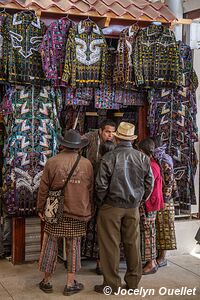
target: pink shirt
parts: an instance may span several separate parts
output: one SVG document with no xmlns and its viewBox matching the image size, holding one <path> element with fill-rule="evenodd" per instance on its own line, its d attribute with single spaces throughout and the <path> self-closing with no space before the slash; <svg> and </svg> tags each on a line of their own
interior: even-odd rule
<svg viewBox="0 0 200 300">
<path fill-rule="evenodd" d="M 164 208 L 164 202 L 162 190 L 162 178 L 159 165 L 158 165 L 154 159 L 151 159 L 151 166 L 154 177 L 154 187 L 152 192 L 149 198 L 145 203 L 146 209 L 147 212 L 158 211 L 162 208 Z"/>
</svg>

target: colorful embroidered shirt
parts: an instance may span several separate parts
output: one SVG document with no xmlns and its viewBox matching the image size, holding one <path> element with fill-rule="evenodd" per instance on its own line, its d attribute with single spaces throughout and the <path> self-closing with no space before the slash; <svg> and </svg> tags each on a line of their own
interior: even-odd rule
<svg viewBox="0 0 200 300">
<path fill-rule="evenodd" d="M 39 50 L 46 27 L 43 22 L 40 21 L 38 17 L 31 12 L 23 12 L 14 14 L 12 18 L 7 20 L 5 26 L 6 34 L 9 44 L 9 48 L 4 48 L 4 52 L 8 52 L 8 60 L 6 64 L 6 68 L 8 73 L 8 81 L 12 83 L 21 83 L 25 84 L 28 83 L 42 85 L 40 84 L 44 83 L 45 77 L 42 69 L 42 65 L 41 56 Z"/>
<path fill-rule="evenodd" d="M 65 58 L 66 44 L 70 27 L 71 27 L 71 21 L 65 18 L 61 19 L 51 23 L 43 38 L 40 50 L 42 58 L 43 69 L 47 79 L 51 81 L 54 86 L 66 86 L 66 83 L 62 81 L 62 77 L 64 65 Z"/>
<path fill-rule="evenodd" d="M 137 85 L 140 86 L 160 88 L 165 87 L 175 87 L 181 84 L 182 80 L 182 69 L 179 52 L 174 33 L 166 27 L 154 25 L 151 25 L 146 28 L 140 30 L 137 36 L 136 40 L 134 60 L 134 64 L 136 80 Z"/>
<path fill-rule="evenodd" d="M 107 50 L 107 46 L 106 41 L 101 30 L 93 21 L 89 20 L 85 20 L 78 23 L 78 25 L 70 29 L 69 36 L 66 47 L 66 53 L 64 71 L 62 80 L 72 85 L 72 87 L 89 86 L 98 86 L 99 84 L 104 82 L 105 76 L 105 62 Z"/>
<path fill-rule="evenodd" d="M 126 29 L 125 29 L 121 32 L 118 44 L 116 57 L 114 75 L 114 83 L 118 85 L 119 88 L 119 84 L 124 88 L 131 89 L 135 88 L 135 76 L 133 64 L 133 61 L 135 45 L 136 36 L 138 32 L 139 28 L 137 25 L 133 25 Z"/>
</svg>

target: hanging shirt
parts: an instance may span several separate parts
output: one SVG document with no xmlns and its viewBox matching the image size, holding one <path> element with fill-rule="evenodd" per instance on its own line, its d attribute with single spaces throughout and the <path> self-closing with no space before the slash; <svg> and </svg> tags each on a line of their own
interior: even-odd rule
<svg viewBox="0 0 200 300">
<path fill-rule="evenodd" d="M 9 45 L 6 49 L 4 46 L 4 52 L 7 53 L 8 59 L 6 63 L 6 67 L 8 75 L 8 82 L 19 84 L 20 83 L 26 84 L 27 83 L 32 84 L 36 84 L 40 85 L 45 82 L 45 77 L 42 69 L 42 65 L 41 56 L 39 50 L 46 27 L 33 12 L 26 12 L 22 11 L 22 12 L 14 14 L 12 18 L 7 20 L 5 25 L 6 35 Z"/>
<path fill-rule="evenodd" d="M 105 76 L 105 63 L 107 51 L 107 46 L 105 38 L 100 28 L 93 21 L 89 20 L 83 20 L 77 25 L 70 29 L 69 36 L 66 47 L 66 53 L 64 71 L 62 80 L 70 84 L 74 87 L 86 86 L 95 87 L 104 82 Z"/>
<path fill-rule="evenodd" d="M 51 23 L 43 38 L 42 43 L 40 49 L 42 60 L 43 69 L 47 79 L 51 81 L 54 86 L 66 86 L 66 82 L 62 82 L 62 77 L 64 65 L 65 57 L 66 46 L 69 30 L 73 22 L 65 18 L 61 19 Z"/>
<path fill-rule="evenodd" d="M 166 87 L 175 87 L 181 84 L 182 80 L 182 67 L 179 52 L 174 33 L 166 27 L 162 26 L 151 25 L 146 28 L 140 30 L 137 36 L 136 40 L 134 60 L 134 66 L 137 86 L 142 86 L 159 88 Z"/>
<path fill-rule="evenodd" d="M 131 89 L 135 89 L 136 87 L 135 80 L 135 76 L 133 64 L 133 60 L 135 49 L 135 44 L 136 36 L 139 30 L 139 28 L 137 25 L 133 25 L 128 28 L 125 29 L 121 32 L 118 44 L 116 57 L 114 75 L 114 83 L 121 86 L 122 88 Z"/>
</svg>

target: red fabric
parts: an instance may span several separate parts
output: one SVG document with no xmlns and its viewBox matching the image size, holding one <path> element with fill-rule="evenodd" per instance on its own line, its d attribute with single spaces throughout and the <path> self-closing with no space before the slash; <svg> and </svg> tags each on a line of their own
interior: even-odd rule
<svg viewBox="0 0 200 300">
<path fill-rule="evenodd" d="M 164 208 L 164 202 L 162 190 L 162 178 L 160 168 L 159 166 L 154 159 L 151 159 L 151 166 L 154 177 L 154 187 L 149 199 L 145 202 L 146 212 L 158 211 L 163 208 Z"/>
</svg>

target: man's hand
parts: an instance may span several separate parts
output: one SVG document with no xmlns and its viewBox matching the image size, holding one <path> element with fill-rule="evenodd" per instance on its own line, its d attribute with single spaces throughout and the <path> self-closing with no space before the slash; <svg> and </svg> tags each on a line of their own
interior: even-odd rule
<svg viewBox="0 0 200 300">
<path fill-rule="evenodd" d="M 45 221 L 43 213 L 39 212 L 38 215 L 40 217 L 41 221 Z"/>
</svg>

